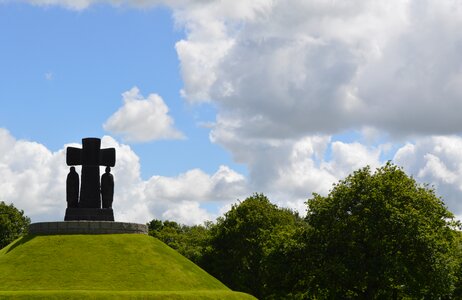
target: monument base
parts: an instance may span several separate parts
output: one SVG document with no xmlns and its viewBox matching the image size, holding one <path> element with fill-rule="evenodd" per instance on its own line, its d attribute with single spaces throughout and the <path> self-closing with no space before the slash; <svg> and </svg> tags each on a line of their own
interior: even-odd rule
<svg viewBox="0 0 462 300">
<path fill-rule="evenodd" d="M 38 235 L 48 235 L 57 234 L 61 235 L 66 234 L 148 234 L 148 227 L 144 224 L 129 223 L 123 222 L 101 221 L 62 221 L 58 222 L 43 222 L 30 224 L 29 229 L 29 234 Z"/>
<path fill-rule="evenodd" d="M 95 221 L 114 221 L 113 209 L 111 208 L 67 208 L 64 220 L 67 221 L 78 221 L 82 220 Z"/>
</svg>

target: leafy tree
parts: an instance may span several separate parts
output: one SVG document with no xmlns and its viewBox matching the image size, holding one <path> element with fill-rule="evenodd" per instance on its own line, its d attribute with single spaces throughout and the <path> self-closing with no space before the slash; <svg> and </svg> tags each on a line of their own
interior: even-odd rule
<svg viewBox="0 0 462 300">
<path fill-rule="evenodd" d="M 258 298 L 266 298 L 275 291 L 270 288 L 276 270 L 281 273 L 287 270 L 288 266 L 277 265 L 277 268 L 273 268 L 268 264 L 272 261 L 269 255 L 279 241 L 292 234 L 292 228 L 300 218 L 291 211 L 279 208 L 273 204 L 263 194 L 255 194 L 242 202 L 233 206 L 222 218 L 218 218 L 217 224 L 211 227 L 211 234 L 209 245 L 200 265 L 206 270 L 234 290 L 251 293 Z"/>
<path fill-rule="evenodd" d="M 159 239 L 183 255 L 197 264 L 199 264 L 202 256 L 205 251 L 205 249 L 209 235 L 209 229 L 210 223 L 206 222 L 204 226 L 200 225 L 191 226 L 181 225 L 173 221 L 163 221 L 155 219 L 147 224 L 149 229 L 149 234 Z"/>
<path fill-rule="evenodd" d="M 405 297 L 437 299 L 449 296 L 454 288 L 457 264 L 454 256 L 456 244 L 454 230 L 456 223 L 452 214 L 448 211 L 443 202 L 428 185 L 419 185 L 401 169 L 391 163 L 387 163 L 384 167 L 378 169 L 372 174 L 369 167 L 357 171 L 335 185 L 326 198 L 316 194 L 307 202 L 308 208 L 306 220 L 312 230 L 305 231 L 303 238 L 305 242 L 305 272 L 298 284 L 306 289 L 306 294 L 319 299 L 328 298 L 389 299 Z"/>
<path fill-rule="evenodd" d="M 1 201 L 0 204 L 0 249 L 4 247 L 16 239 L 23 235 L 27 233 L 28 227 L 30 223 L 30 219 L 28 217 L 24 216 L 24 212 L 14 207 L 13 204 L 8 205 Z"/>
<path fill-rule="evenodd" d="M 157 219 L 153 219 L 153 220 L 148 223 L 147 223 L 149 234 L 149 235 L 154 236 L 156 235 L 158 231 L 160 231 L 163 227 L 163 221 Z"/>
</svg>

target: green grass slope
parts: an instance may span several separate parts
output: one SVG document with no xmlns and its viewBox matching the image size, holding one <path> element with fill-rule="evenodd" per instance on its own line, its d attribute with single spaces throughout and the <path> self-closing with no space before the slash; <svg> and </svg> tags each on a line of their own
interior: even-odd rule
<svg viewBox="0 0 462 300">
<path fill-rule="evenodd" d="M 20 299 L 80 299 L 84 298 L 93 299 L 166 299 L 255 299 L 249 295 L 233 292 L 219 281 L 190 261 L 157 239 L 145 235 L 129 234 L 107 234 L 105 235 L 64 235 L 30 236 L 24 237 L 14 242 L 0 251 L 0 297 L 10 297 Z"/>
</svg>

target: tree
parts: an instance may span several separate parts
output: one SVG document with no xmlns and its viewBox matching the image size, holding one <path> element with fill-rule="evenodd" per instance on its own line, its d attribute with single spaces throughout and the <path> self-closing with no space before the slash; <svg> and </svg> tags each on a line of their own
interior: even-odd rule
<svg viewBox="0 0 462 300">
<path fill-rule="evenodd" d="M 299 220 L 293 225 L 278 227 L 273 230 L 266 243 L 267 249 L 262 265 L 265 273 L 264 292 L 265 299 L 298 299 L 303 298 L 303 291 L 297 289 L 301 277 L 305 272 L 305 265 L 304 240 L 300 238 L 305 231 L 309 230 L 305 222 Z"/>
<path fill-rule="evenodd" d="M 13 204 L 8 205 L 1 201 L 0 204 L 0 249 L 4 247 L 16 239 L 23 235 L 27 233 L 30 220 L 28 217 L 24 216 L 24 212 L 14 207 Z"/>
<path fill-rule="evenodd" d="M 280 209 L 269 201 L 267 197 L 261 194 L 256 194 L 233 206 L 223 217 L 218 219 L 216 225 L 212 226 L 209 245 L 200 265 L 207 271 L 223 282 L 232 289 L 250 293 L 260 299 L 267 298 L 274 291 L 270 288 L 273 275 L 275 275 L 274 269 L 267 263 L 271 262 L 269 256 L 278 241 L 286 236 L 283 232 L 289 232 L 288 236 L 292 234 L 291 230 L 299 219 L 298 215 L 287 209 Z M 288 266 L 277 265 L 287 271 Z M 278 272 L 282 272 L 280 268 L 277 268 Z"/>
<path fill-rule="evenodd" d="M 302 284 L 312 297 L 323 298 L 351 298 L 366 299 L 411 297 L 436 299 L 449 296 L 454 288 L 457 264 L 454 252 L 456 245 L 454 229 L 457 224 L 443 202 L 428 185 L 419 185 L 413 178 L 406 175 L 404 171 L 391 163 L 387 163 L 384 167 L 378 169 L 372 174 L 369 167 L 357 171 L 335 185 L 327 197 L 316 194 L 307 202 L 308 208 L 306 220 L 311 229 L 304 233 L 305 244 L 306 270 Z"/>
<path fill-rule="evenodd" d="M 204 226 L 200 225 L 189 226 L 185 225 L 181 225 L 173 221 L 168 220 L 164 221 L 154 219 L 147 224 L 149 229 L 149 235 L 157 238 L 189 259 L 197 264 L 199 264 L 206 247 L 209 235 L 209 229 L 210 223 L 206 222 Z"/>
</svg>

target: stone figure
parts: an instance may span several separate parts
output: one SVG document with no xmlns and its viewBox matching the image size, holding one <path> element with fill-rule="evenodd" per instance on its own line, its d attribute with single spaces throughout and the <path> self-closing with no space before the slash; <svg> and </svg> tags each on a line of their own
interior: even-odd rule
<svg viewBox="0 0 462 300">
<path fill-rule="evenodd" d="M 78 207 L 79 185 L 79 176 L 77 172 L 75 171 L 75 167 L 72 166 L 68 175 L 67 174 L 66 187 L 66 198 L 68 206 L 68 208 L 76 208 Z"/>
<path fill-rule="evenodd" d="M 113 175 L 110 173 L 111 169 L 110 167 L 106 167 L 105 172 L 102 176 L 101 179 L 101 188 L 102 202 L 103 208 L 112 208 L 113 197 L 114 193 L 114 182 Z"/>
</svg>

